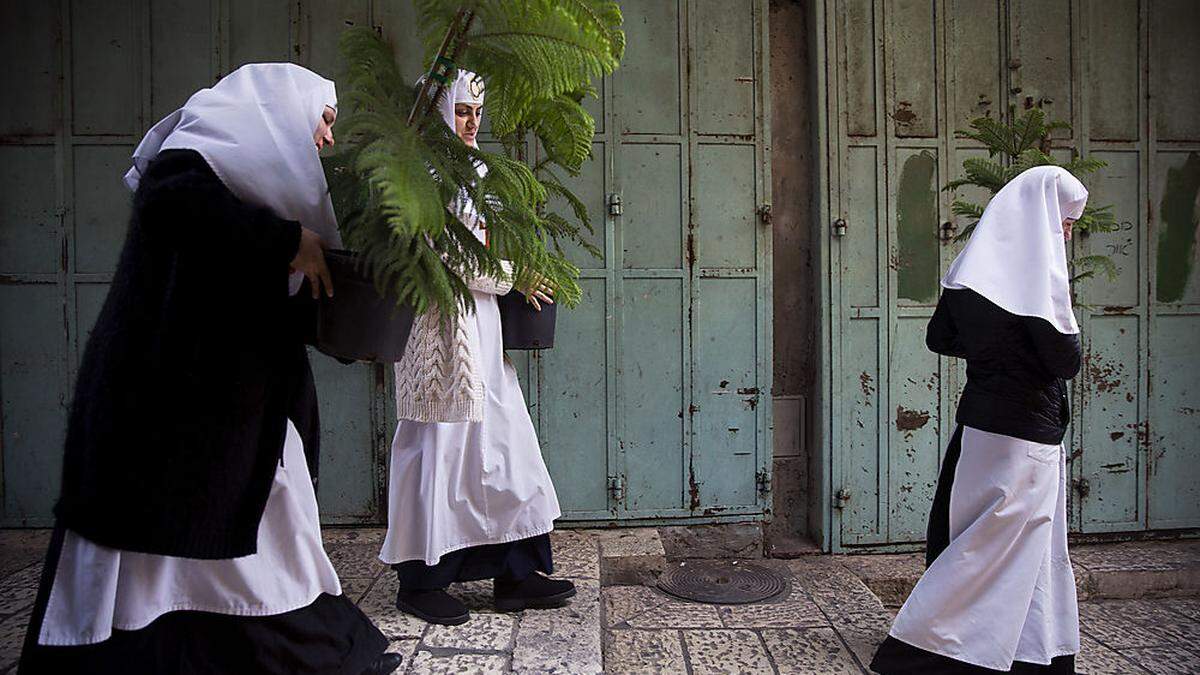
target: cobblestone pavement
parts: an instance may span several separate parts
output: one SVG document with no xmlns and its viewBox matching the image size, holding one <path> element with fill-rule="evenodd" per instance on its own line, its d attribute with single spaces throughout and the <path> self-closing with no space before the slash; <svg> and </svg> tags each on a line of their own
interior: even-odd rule
<svg viewBox="0 0 1200 675">
<path fill-rule="evenodd" d="M 789 578 L 789 589 L 769 602 L 742 606 L 715 606 L 678 601 L 645 586 L 600 586 L 599 536 L 595 531 L 559 531 L 552 535 L 558 575 L 574 579 L 580 594 L 565 608 L 507 614 L 492 611 L 489 583 L 458 584 L 451 589 L 472 608 L 473 620 L 460 627 L 431 626 L 394 610 L 395 578 L 376 558 L 382 529 L 329 529 L 326 534 L 327 549 L 342 578 L 344 589 L 375 621 L 391 641 L 391 650 L 405 655 L 404 673 L 688 673 L 860 673 L 887 629 L 895 610 L 884 605 L 855 571 L 863 565 L 853 559 L 817 556 L 791 561 L 763 560 Z M 1177 598 L 1088 601 L 1081 604 L 1084 643 L 1078 669 L 1082 673 L 1200 673 L 1200 597 Z M 47 537 L 44 531 L 0 531 L 0 673 L 11 675 L 31 609 Z"/>
</svg>

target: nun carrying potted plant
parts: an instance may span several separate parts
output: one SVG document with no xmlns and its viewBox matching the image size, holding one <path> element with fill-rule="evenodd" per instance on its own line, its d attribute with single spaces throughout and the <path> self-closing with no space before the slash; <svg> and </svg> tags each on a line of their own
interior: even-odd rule
<svg viewBox="0 0 1200 675">
<path fill-rule="evenodd" d="M 21 673 L 390 673 L 399 665 L 396 655 L 383 655 L 388 641 L 344 594 L 321 540 L 315 491 L 318 433 L 316 397 L 301 325 L 312 301 L 298 292 L 307 276 L 312 294 L 333 292 L 321 252 L 340 241 L 317 151 L 332 140 L 337 104 L 334 83 L 293 64 L 252 64 L 239 68 L 156 124 L 136 148 L 125 182 L 134 193 L 131 221 L 114 279 L 83 356 L 68 424 L 57 520 L 20 663 Z"/>
<path fill-rule="evenodd" d="M 969 241 L 942 281 L 943 292 L 927 330 L 927 346 L 937 353 L 966 360 L 967 380 L 956 415 L 958 426 L 945 453 L 928 527 L 927 569 L 898 614 L 889 635 L 874 657 L 872 669 L 880 673 L 1072 673 L 1080 644 L 1075 582 L 1067 548 L 1065 430 L 1069 417 L 1066 381 L 1076 375 L 1081 365 L 1079 330 L 1073 314 L 1065 246 L 1073 223 L 1083 213 L 1088 191 L 1071 173 L 1057 166 L 1038 166 L 1019 174 L 992 198 Z"/>
<path fill-rule="evenodd" d="M 405 354 L 395 368 L 398 423 L 391 450 L 388 529 L 379 559 L 393 566 L 399 578 L 397 609 L 434 623 L 457 624 L 469 620 L 468 607 L 445 591 L 452 582 L 493 579 L 495 607 L 503 611 L 558 606 L 576 593 L 572 582 L 547 578 L 553 569 L 549 535 L 561 511 L 513 365 L 504 357 L 498 299 L 513 288 L 511 265 L 506 264 L 504 279 L 463 273 L 473 297 L 474 311 L 459 311 L 447 321 L 436 309 L 416 317 Z M 459 70 L 447 85 L 439 102 L 442 119 L 464 142 L 476 148 L 484 98 L 484 81 L 473 73 Z M 447 208 L 482 241 L 487 242 L 487 225 L 464 192 Z M 532 304 L 553 303 L 551 288 L 536 280 L 521 290 Z"/>
</svg>

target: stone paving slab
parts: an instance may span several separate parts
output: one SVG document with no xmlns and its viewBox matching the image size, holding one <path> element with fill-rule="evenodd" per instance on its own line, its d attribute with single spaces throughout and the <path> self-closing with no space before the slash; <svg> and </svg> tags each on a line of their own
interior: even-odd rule
<svg viewBox="0 0 1200 675">
<path fill-rule="evenodd" d="M 477 654 L 469 653 L 435 654 L 429 651 L 424 650 L 417 652 L 407 673 L 415 675 L 488 675 L 496 673 L 505 673 L 510 671 L 510 656 L 506 654 Z"/>
<path fill-rule="evenodd" d="M 595 536 L 599 544 L 600 556 L 600 577 L 603 586 L 630 584 L 653 583 L 666 567 L 666 553 L 657 528 L 626 528 L 607 530 L 594 530 Z"/>
<path fill-rule="evenodd" d="M 1145 674 L 1150 673 L 1130 659 L 1116 651 L 1100 643 L 1086 635 L 1081 635 L 1081 651 L 1076 660 L 1076 669 L 1077 675 L 1120 675 Z"/>
<path fill-rule="evenodd" d="M 834 629 L 827 627 L 801 629 L 767 629 L 762 631 L 762 636 L 780 675 L 797 674 L 810 675 L 814 673 L 856 675 L 863 672 L 853 656 L 841 641 Z"/>
<path fill-rule="evenodd" d="M 607 636 L 604 657 L 605 672 L 618 675 L 639 673 L 686 674 L 687 668 L 679 632 L 675 630 L 660 630 L 652 631 L 631 629 L 610 631 Z"/>
<path fill-rule="evenodd" d="M 1184 674 L 1193 675 L 1200 671 L 1200 653 L 1186 649 L 1182 644 L 1126 650 L 1123 654 L 1141 666 L 1149 672 L 1157 674 Z"/>
<path fill-rule="evenodd" d="M 751 630 L 727 629 L 718 630 L 687 630 L 682 633 L 688 659 L 693 675 L 704 675 L 724 673 L 772 673 L 772 666 L 764 643 L 759 634 Z"/>
<path fill-rule="evenodd" d="M 550 673 L 568 675 L 588 675 L 602 672 L 601 615 L 600 588 L 598 580 L 576 580 L 577 594 L 566 607 L 522 612 L 513 649 L 513 673 Z"/>
</svg>

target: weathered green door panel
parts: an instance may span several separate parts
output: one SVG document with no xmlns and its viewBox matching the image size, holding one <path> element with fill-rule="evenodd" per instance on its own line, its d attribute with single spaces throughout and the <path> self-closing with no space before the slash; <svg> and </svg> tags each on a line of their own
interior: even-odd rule
<svg viewBox="0 0 1200 675">
<path fill-rule="evenodd" d="M 1148 524 L 1150 528 L 1200 527 L 1200 484 L 1197 458 L 1200 453 L 1200 371 L 1197 367 L 1196 352 L 1196 337 L 1200 332 L 1200 313 L 1194 310 L 1186 314 L 1160 314 L 1156 319 L 1150 342 L 1150 367 L 1153 377 L 1150 393 L 1148 435 L 1151 446 L 1147 485 L 1148 503 Z"/>
<path fill-rule="evenodd" d="M 539 441 L 543 455 L 559 492 L 560 502 L 569 516 L 571 512 L 604 512 L 609 508 L 607 491 L 608 459 L 607 453 L 609 421 L 606 402 L 608 398 L 606 308 L 606 280 L 600 277 L 580 280 L 585 295 L 580 305 L 573 309 L 559 308 L 554 349 L 538 353 L 540 379 L 537 384 Z"/>
<path fill-rule="evenodd" d="M 382 457 L 387 457 L 394 428 L 394 414 L 388 404 L 389 379 L 393 376 L 390 368 L 364 364 L 344 365 L 311 349 L 310 360 L 317 386 L 322 430 L 321 436 L 318 501 L 323 522 L 369 522 L 386 513 L 380 502 L 383 471 L 372 471 Z"/>
<path fill-rule="evenodd" d="M 71 41 L 72 125 L 75 134 L 86 135 L 136 134 L 142 121 L 140 67 L 143 62 L 137 9 L 133 0 L 115 0 L 103 3 L 72 0 L 70 10 Z"/>
<path fill-rule="evenodd" d="M 758 215 L 757 210 L 755 146 L 751 145 L 731 145 L 699 144 L 695 149 L 693 159 L 693 177 L 695 188 L 693 194 L 694 254 L 696 265 L 702 268 L 731 268 L 751 270 L 757 266 Z"/>
<path fill-rule="evenodd" d="M 837 3 L 838 10 L 837 15 L 841 37 L 837 45 L 838 53 L 828 58 L 836 58 L 842 73 L 838 83 L 840 94 L 839 116 L 844 116 L 846 133 L 851 136 L 874 136 L 879 131 L 876 116 L 878 95 L 876 74 L 878 69 L 878 63 L 873 0 L 845 0 Z"/>
<path fill-rule="evenodd" d="M 62 310 L 62 289 L 55 283 L 6 284 L 0 284 L 0 378 L 0 399 L 3 463 L 3 523 L 7 526 L 48 526 L 52 521 L 50 514 L 59 492 L 63 441 L 69 396 L 66 386 L 67 329 Z"/>
<path fill-rule="evenodd" d="M 685 180 L 681 145 L 673 144 L 624 144 L 620 151 L 615 172 L 620 177 L 624 207 L 622 222 L 623 267 L 627 269 L 653 269 L 676 270 L 682 267 L 683 245 L 683 215 L 684 207 L 682 185 Z"/>
<path fill-rule="evenodd" d="M 883 411 L 886 402 L 886 372 L 881 366 L 879 348 L 882 338 L 879 318 L 854 318 L 841 327 L 843 368 L 835 376 L 839 377 L 843 393 L 842 425 L 843 429 L 839 460 L 842 468 L 840 479 L 835 490 L 841 511 L 841 537 L 844 544 L 863 544 L 878 543 L 885 540 L 886 526 L 884 500 L 888 494 L 883 489 L 886 468 L 881 457 L 883 427 L 887 418 Z"/>
<path fill-rule="evenodd" d="M 1001 0 L 950 0 L 947 4 L 945 48 L 948 54 L 944 67 L 950 70 L 948 92 L 950 97 L 947 134 L 956 129 L 966 129 L 971 119 L 997 113 L 1004 109 L 1000 78 L 1002 14 Z M 961 167 L 961 162 L 951 161 L 951 167 Z"/>
<path fill-rule="evenodd" d="M 756 75 L 754 6 L 753 2 L 721 0 L 695 0 L 688 5 L 697 28 L 692 52 L 695 64 L 690 82 L 694 90 L 695 112 L 695 131 L 704 134 L 721 134 L 750 136 L 755 133 L 755 87 Z"/>
<path fill-rule="evenodd" d="M 1196 201 L 1200 191 L 1200 151 L 1186 152 L 1160 152 L 1156 157 L 1157 171 L 1154 194 L 1159 198 L 1155 200 L 1154 238 L 1151 242 L 1154 252 L 1154 300 L 1159 303 L 1174 305 L 1178 304 L 1194 306 L 1200 304 L 1200 264 L 1197 264 L 1198 250 L 1196 239 L 1200 210 Z"/>
<path fill-rule="evenodd" d="M 121 179 L 130 166 L 133 146 L 123 145 L 81 145 L 74 148 L 74 242 L 75 248 L 74 271 L 78 273 L 99 273 L 110 274 L 115 270 L 118 258 L 125 239 L 130 211 L 131 195 Z"/>
<path fill-rule="evenodd" d="M 693 417 L 693 438 L 688 475 L 688 507 L 693 513 L 733 506 L 754 506 L 757 496 L 756 491 L 758 418 L 757 407 L 761 401 L 766 405 L 758 375 L 756 350 L 752 348 L 731 349 L 730 345 L 758 345 L 758 290 L 754 278 L 702 278 L 697 282 L 694 320 L 692 398 L 696 411 Z"/>
<path fill-rule="evenodd" d="M 61 118 L 61 94 L 57 80 L 61 55 L 60 44 L 62 26 L 58 3 L 41 0 L 14 0 L 0 4 L 0 63 L 5 63 L 6 81 L 20 84 L 7 88 L 5 105 L 0 107 L 0 137 L 31 136 L 50 136 L 57 131 Z"/>
<path fill-rule="evenodd" d="M 656 510 L 681 508 L 684 489 L 684 458 L 689 445 L 684 438 L 684 418 L 688 414 L 684 397 L 684 311 L 687 301 L 681 278 L 642 279 L 625 277 L 621 302 L 621 363 L 619 373 L 622 390 L 622 426 L 619 439 L 626 487 L 625 508 L 631 513 L 653 514 Z"/>
<path fill-rule="evenodd" d="M 938 159 L 935 151 L 915 148 L 901 148 L 896 151 L 896 161 L 900 168 L 896 193 L 896 242 L 890 264 L 897 277 L 896 292 L 899 306 L 935 304 L 940 290 L 939 283 L 940 275 L 938 234 Z"/>
<path fill-rule="evenodd" d="M 1090 139 L 1095 140 L 1120 141 L 1135 141 L 1139 139 L 1139 112 L 1143 101 L 1137 94 L 1141 89 L 1139 70 L 1141 44 L 1139 6 L 1138 0 L 1108 0 L 1090 3 L 1086 28 L 1088 34 L 1106 37 L 1084 43 L 1089 70 L 1094 76 L 1102 78 L 1103 86 L 1088 87 L 1087 108 Z"/>
<path fill-rule="evenodd" d="M 627 43 L 622 67 L 613 75 L 614 105 L 622 134 L 679 134 L 681 130 L 682 110 L 680 94 L 683 71 L 680 58 L 681 16 L 678 2 L 669 0 L 644 0 L 621 4 Z"/>
<path fill-rule="evenodd" d="M 577 177 L 565 177 L 564 182 L 583 202 L 587 209 L 592 228 L 590 233 L 582 228 L 580 233 L 584 240 L 598 249 L 601 254 L 598 258 L 588 253 L 584 248 L 573 242 L 565 242 L 564 247 L 570 260 L 583 270 L 605 271 L 608 254 L 606 245 L 607 235 L 606 204 L 607 189 L 606 177 L 608 162 L 605 143 L 595 142 L 592 147 L 593 158 L 584 163 Z M 573 220 L 572 212 L 564 200 L 555 198 L 550 205 L 551 209 Z M 602 294 L 593 300 L 604 307 L 606 297 Z"/>
<path fill-rule="evenodd" d="M 889 353 L 891 400 L 883 413 L 887 420 L 888 449 L 886 490 L 888 497 L 888 539 L 892 542 L 914 542 L 924 540 L 929 507 L 935 490 L 944 442 L 938 412 L 942 392 L 937 355 L 927 350 L 924 343 L 927 315 L 921 314 L 895 316 Z"/>
<path fill-rule="evenodd" d="M 1074 25 L 1070 0 L 1009 0 L 1009 62 L 1010 102 L 1021 109 L 1034 105 L 1041 105 L 1051 119 L 1073 120 L 1072 91 L 1072 67 L 1071 50 Z M 1057 130 L 1054 137 L 1067 137 L 1066 130 Z"/>
<path fill-rule="evenodd" d="M 1151 76 L 1150 81 L 1151 111 L 1155 133 L 1159 141 L 1200 141 L 1200 115 L 1195 114 L 1200 108 L 1200 80 L 1197 76 L 1196 36 L 1200 33 L 1200 4 L 1189 0 L 1155 0 L 1147 3 L 1151 36 L 1149 43 Z"/>
<path fill-rule="evenodd" d="M 895 106 L 889 113 L 893 134 L 897 137 L 935 137 L 938 133 L 938 113 L 936 77 L 935 4 L 934 0 L 895 0 L 884 5 L 887 19 L 887 35 L 892 48 L 889 53 L 890 97 Z"/>
<path fill-rule="evenodd" d="M 61 245 L 61 218 L 57 211 L 55 146 L 0 146 L 0 180 L 4 186 L 3 209 L 0 209 L 0 274 L 7 275 L 33 274 L 55 274 L 60 265 Z"/>
<path fill-rule="evenodd" d="M 292 13 L 297 3 L 280 2 L 276 0 L 238 0 L 227 4 L 229 14 L 228 27 L 228 52 L 224 59 L 228 71 L 247 63 L 294 60 L 292 32 L 293 28 Z M 404 3 L 386 3 L 391 4 L 408 4 Z"/>
<path fill-rule="evenodd" d="M 214 80 L 214 12 L 209 2 L 197 2 L 193 0 L 150 0 L 150 42 L 151 46 L 150 73 L 150 124 L 158 120 L 180 107 L 199 88 L 210 85 Z"/>
</svg>

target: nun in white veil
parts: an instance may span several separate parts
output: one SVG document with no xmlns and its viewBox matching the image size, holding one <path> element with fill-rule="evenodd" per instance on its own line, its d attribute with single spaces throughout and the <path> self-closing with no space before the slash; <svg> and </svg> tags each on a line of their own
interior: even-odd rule
<svg viewBox="0 0 1200 675">
<path fill-rule="evenodd" d="M 398 424 L 392 445 L 389 484 L 388 530 L 379 559 L 394 566 L 399 580 L 397 608 L 435 624 L 458 624 L 469 619 L 468 607 L 446 591 L 451 582 L 493 579 L 495 607 L 507 611 L 560 605 L 576 593 L 570 581 L 547 578 L 553 567 L 549 533 L 561 511 L 513 365 L 504 356 L 497 297 L 513 290 L 510 264 L 502 278 L 464 274 L 476 305 L 472 313 L 461 312 L 448 327 L 435 312 L 417 317 L 403 358 L 395 367 Z M 466 144 L 476 147 L 485 93 L 484 80 L 473 73 L 459 70 L 439 101 L 442 119 Z M 481 242 L 488 242 L 486 224 L 465 193 L 448 206 L 452 214 L 470 228 Z M 521 289 L 533 303 L 552 302 L 552 290 L 541 283 Z"/>
<path fill-rule="evenodd" d="M 131 223 L 110 290 L 83 356 L 69 420 L 57 521 L 20 663 L 21 673 L 389 673 L 399 664 L 395 656 L 382 656 L 388 641 L 343 593 L 337 575 L 322 545 L 315 490 L 319 434 L 315 393 L 303 339 L 308 294 L 296 294 L 307 275 L 313 292 L 332 293 L 321 247 L 340 242 L 317 151 L 332 140 L 337 104 L 334 83 L 294 64 L 254 64 L 241 67 L 155 125 L 137 148 L 124 182 L 134 192 Z"/>
<path fill-rule="evenodd" d="M 927 344 L 934 352 L 967 360 L 967 382 L 955 417 L 958 425 L 945 456 L 928 525 L 927 570 L 906 601 L 871 665 L 879 673 L 1072 673 L 1080 643 L 1074 577 L 1067 550 L 1065 431 L 1069 416 L 1066 382 L 1080 370 L 1079 330 L 1072 310 L 1065 242 L 1085 206 L 1088 192 L 1074 176 L 1058 166 L 1041 166 L 1022 172 L 993 197 L 968 243 L 941 282 L 944 289 L 928 328 Z"/>
</svg>

